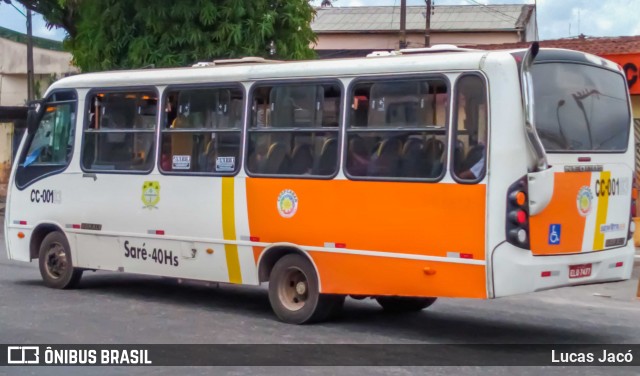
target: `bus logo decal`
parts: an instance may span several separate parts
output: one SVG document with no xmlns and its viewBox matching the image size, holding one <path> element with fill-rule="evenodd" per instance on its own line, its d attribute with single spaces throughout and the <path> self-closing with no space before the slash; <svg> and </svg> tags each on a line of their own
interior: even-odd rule
<svg viewBox="0 0 640 376">
<path fill-rule="evenodd" d="M 592 208 L 593 193 L 591 191 L 590 187 L 584 185 L 579 191 L 577 198 L 577 206 L 579 214 L 583 216 L 587 216 L 591 212 Z"/>
<path fill-rule="evenodd" d="M 298 199 L 294 191 L 286 189 L 279 194 L 277 202 L 277 206 L 279 214 L 284 218 L 290 218 L 294 216 L 297 210 L 298 204 Z"/>
<path fill-rule="evenodd" d="M 141 198 L 144 205 L 143 209 L 150 209 L 157 208 L 156 206 L 160 200 L 160 183 L 157 181 L 144 181 L 142 189 L 142 194 Z"/>
<path fill-rule="evenodd" d="M 561 225 L 559 224 L 550 224 L 549 229 L 549 236 L 548 240 L 550 245 L 558 245 L 560 244 L 561 230 Z"/>
</svg>

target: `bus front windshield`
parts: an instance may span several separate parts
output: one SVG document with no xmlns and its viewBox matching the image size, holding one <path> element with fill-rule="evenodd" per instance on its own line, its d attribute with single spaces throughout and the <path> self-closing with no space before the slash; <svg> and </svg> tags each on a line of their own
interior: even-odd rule
<svg viewBox="0 0 640 376">
<path fill-rule="evenodd" d="M 625 81 L 622 75 L 606 69 L 582 64 L 568 63 L 540 63 L 532 66 L 532 80 L 534 92 L 534 105 L 536 129 L 544 147 L 547 152 L 575 152 L 606 151 L 617 152 L 626 151 L 630 128 L 630 114 Z"/>
</svg>

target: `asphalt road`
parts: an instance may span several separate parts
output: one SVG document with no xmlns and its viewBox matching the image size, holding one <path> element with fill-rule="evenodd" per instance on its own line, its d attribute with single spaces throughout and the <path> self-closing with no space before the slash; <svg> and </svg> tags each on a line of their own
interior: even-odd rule
<svg viewBox="0 0 640 376">
<path fill-rule="evenodd" d="M 347 299 L 343 315 L 331 322 L 305 326 L 293 326 L 278 322 L 270 310 L 266 289 L 184 283 L 162 278 L 105 272 L 86 272 L 79 289 L 66 291 L 48 289 L 42 285 L 36 262 L 22 263 L 7 260 L 2 237 L 0 255 L 0 343 L 80 343 L 103 344 L 222 343 L 271 344 L 292 343 L 423 344 L 546 343 L 550 344 L 593 343 L 621 344 L 640 343 L 640 300 L 635 298 L 640 268 L 637 262 L 633 281 L 565 288 L 489 301 L 462 299 L 441 299 L 428 309 L 416 314 L 392 315 L 383 313 L 374 301 Z M 424 373 L 425 369 L 410 367 L 364 368 L 349 367 L 335 368 L 226 367 L 222 368 L 136 368 L 114 367 L 105 368 L 58 367 L 54 368 L 0 368 L 0 375 L 29 375 L 36 374 L 59 375 L 227 374 L 370 374 L 401 375 Z M 512 375 L 514 370 L 506 367 L 436 367 L 427 370 L 435 374 L 468 374 L 483 373 Z M 543 374 L 584 375 L 587 368 L 520 368 L 516 374 Z M 590 368 L 588 374 L 640 374 L 640 370 L 628 368 Z"/>
</svg>

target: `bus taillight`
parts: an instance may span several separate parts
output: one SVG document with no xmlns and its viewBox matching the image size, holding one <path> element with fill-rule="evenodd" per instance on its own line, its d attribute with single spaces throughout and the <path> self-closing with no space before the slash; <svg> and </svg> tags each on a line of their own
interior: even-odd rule
<svg viewBox="0 0 640 376">
<path fill-rule="evenodd" d="M 527 197 L 527 182 L 525 176 L 510 186 L 507 196 L 507 212 L 506 237 L 508 242 L 518 247 L 526 249 L 530 249 L 529 234 L 528 208 Z"/>
</svg>

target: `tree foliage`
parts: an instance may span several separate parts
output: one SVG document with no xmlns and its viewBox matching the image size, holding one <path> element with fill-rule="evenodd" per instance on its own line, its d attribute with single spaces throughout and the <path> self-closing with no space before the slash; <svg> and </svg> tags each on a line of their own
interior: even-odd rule
<svg viewBox="0 0 640 376">
<path fill-rule="evenodd" d="M 81 0 L 13 0 L 16 2 L 21 4 L 30 10 L 43 15 L 49 27 L 61 27 L 66 30 L 70 37 L 74 37 L 76 33 L 75 23 L 77 22 L 78 16 L 79 4 Z M 11 3 L 12 0 L 5 0 L 3 1 Z"/>
<path fill-rule="evenodd" d="M 245 56 L 259 56 L 270 57 L 270 43 L 274 44 L 277 58 L 288 59 L 301 59 L 314 57 L 314 52 L 308 45 L 316 39 L 310 25 L 315 12 L 307 0 L 64 0 L 19 0 L 22 4 L 42 14 L 51 25 L 64 28 L 69 34 L 65 42 L 65 48 L 72 52 L 75 64 L 85 72 L 112 69 L 143 67 L 152 64 L 157 67 L 182 66 L 199 61 L 209 61 L 215 58 L 229 58 Z"/>
</svg>

